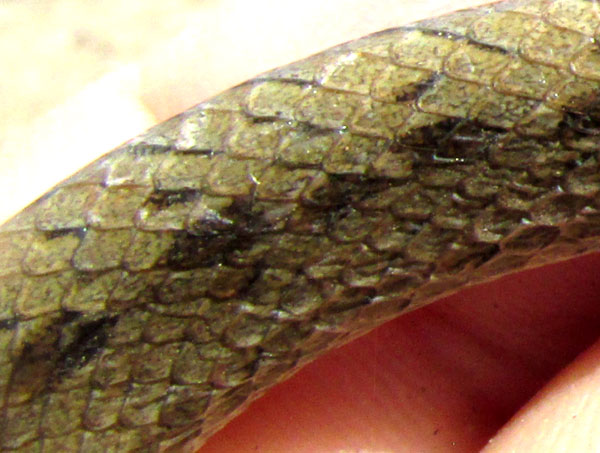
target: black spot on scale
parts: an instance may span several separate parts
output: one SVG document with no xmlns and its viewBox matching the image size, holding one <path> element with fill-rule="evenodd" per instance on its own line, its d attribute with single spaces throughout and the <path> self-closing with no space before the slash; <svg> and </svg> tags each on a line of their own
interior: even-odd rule
<svg viewBox="0 0 600 453">
<path fill-rule="evenodd" d="M 11 319 L 7 319 L 0 321 L 0 330 L 14 330 L 18 323 L 18 320 L 15 318 L 9 318 Z"/>
<path fill-rule="evenodd" d="M 82 241 L 88 230 L 87 228 L 65 228 L 67 229 L 62 229 L 43 231 L 44 236 L 48 240 L 50 240 L 71 235 L 78 237 Z"/>
<path fill-rule="evenodd" d="M 86 365 L 101 352 L 110 336 L 110 330 L 116 323 L 119 316 L 106 314 L 92 317 L 75 311 L 66 311 L 59 314 L 49 316 L 49 323 L 27 333 L 18 356 L 15 360 L 10 384 L 9 393 L 38 395 L 44 392 L 47 388 L 58 385 L 74 371 Z"/>
<path fill-rule="evenodd" d="M 74 312 L 64 315 L 71 318 L 69 323 L 72 331 L 66 345 L 61 345 L 56 367 L 59 377 L 63 376 L 71 370 L 80 368 L 86 365 L 91 360 L 104 348 L 109 337 L 109 331 L 117 323 L 118 315 L 109 315 L 94 319 L 87 320 L 80 314 Z"/>
<path fill-rule="evenodd" d="M 157 190 L 150 194 L 147 200 L 148 203 L 160 209 L 164 209 L 178 203 L 187 203 L 196 200 L 201 196 L 200 191 L 189 189 L 187 190 L 181 190 L 177 191 L 171 190 Z"/>
<path fill-rule="evenodd" d="M 403 93 L 395 97 L 395 102 L 404 102 L 413 101 L 417 100 L 420 96 L 430 88 L 433 87 L 438 80 L 441 76 L 441 74 L 435 71 L 428 79 L 410 84 L 407 84 L 402 87 Z"/>
<path fill-rule="evenodd" d="M 229 255 L 239 250 L 245 250 L 251 247 L 253 241 L 251 237 L 243 237 L 234 232 L 220 232 L 196 235 L 186 231 L 180 231 L 175 234 L 174 241 L 167 254 L 167 266 L 172 269 L 191 269 L 201 267 L 207 267 L 227 263 Z"/>
<path fill-rule="evenodd" d="M 501 128 L 486 126 L 472 120 L 461 118 L 447 118 L 430 125 L 413 129 L 404 135 L 395 139 L 390 146 L 390 151 L 394 153 L 412 152 L 415 166 L 437 166 L 467 164 L 487 159 L 487 151 L 489 147 L 500 140 L 508 134 L 507 130 Z"/>
</svg>

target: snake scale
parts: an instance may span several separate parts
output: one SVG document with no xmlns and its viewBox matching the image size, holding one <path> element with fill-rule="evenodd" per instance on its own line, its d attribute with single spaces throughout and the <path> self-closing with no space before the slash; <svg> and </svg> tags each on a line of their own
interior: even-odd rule
<svg viewBox="0 0 600 453">
<path fill-rule="evenodd" d="M 369 35 L 250 80 L 157 126 L 101 158 L 60 184 L 0 228 L 0 384 L 2 403 L 0 446 L 2 452 L 133 452 L 192 451 L 265 390 L 329 348 L 340 345 L 387 320 L 461 288 L 513 272 L 600 249 L 600 4 L 587 0 L 524 0 L 503 2 Z"/>
</svg>

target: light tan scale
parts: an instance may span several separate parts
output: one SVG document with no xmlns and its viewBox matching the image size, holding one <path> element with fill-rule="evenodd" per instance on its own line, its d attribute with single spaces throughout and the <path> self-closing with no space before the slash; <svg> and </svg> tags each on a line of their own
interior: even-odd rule
<svg viewBox="0 0 600 453">
<path fill-rule="evenodd" d="M 133 452 L 192 451 L 267 389 L 331 347 L 345 343 L 385 321 L 471 284 L 600 249 L 600 9 L 594 0 L 527 0 L 504 2 L 374 34 L 262 75 L 195 107 L 133 139 L 61 183 L 0 228 L 0 386 L 2 402 L 0 449 L 4 452 Z"/>
</svg>

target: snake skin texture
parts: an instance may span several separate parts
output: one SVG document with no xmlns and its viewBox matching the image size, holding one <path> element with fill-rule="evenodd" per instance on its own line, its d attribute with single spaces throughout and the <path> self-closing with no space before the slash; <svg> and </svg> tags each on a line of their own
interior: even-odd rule
<svg viewBox="0 0 600 453">
<path fill-rule="evenodd" d="M 598 250 L 600 239 L 600 4 L 584 0 L 526 0 L 504 2 L 370 35 L 253 79 L 181 114 L 116 149 L 61 183 L 0 228 L 0 328 L 1 452 L 31 453 L 193 451 L 256 397 L 329 348 L 340 345 L 387 320 L 461 288 L 509 273 Z"/>
</svg>

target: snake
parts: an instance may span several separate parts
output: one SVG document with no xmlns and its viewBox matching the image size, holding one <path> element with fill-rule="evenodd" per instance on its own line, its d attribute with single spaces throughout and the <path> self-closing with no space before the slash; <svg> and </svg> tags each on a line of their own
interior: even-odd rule
<svg viewBox="0 0 600 453">
<path fill-rule="evenodd" d="M 2 402 L 0 445 L 1 452 L 192 452 L 264 392 L 328 350 L 352 340 L 388 320 L 461 289 L 516 272 L 597 251 L 600 247 L 600 6 L 595 0 L 509 0 L 378 32 L 258 76 L 180 114 L 129 141 L 63 181 L 0 227 L 0 386 Z"/>
</svg>

